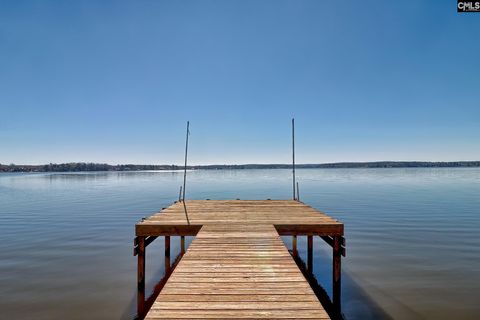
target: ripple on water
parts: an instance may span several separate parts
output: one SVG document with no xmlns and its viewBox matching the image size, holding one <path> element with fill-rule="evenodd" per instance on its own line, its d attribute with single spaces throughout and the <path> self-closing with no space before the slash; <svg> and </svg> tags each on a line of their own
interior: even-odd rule
<svg viewBox="0 0 480 320">
<path fill-rule="evenodd" d="M 343 307 L 348 319 L 389 318 L 407 319 L 480 318 L 480 249 L 480 169 L 420 169 L 303 169 L 297 171 L 303 201 L 345 222 L 347 245 L 347 257 L 344 261 L 343 288 Z M 99 173 L 36 174 L 16 174 L 0 175 L 0 309 L 4 317 L 20 319 L 84 319 L 87 311 L 89 319 L 111 319 L 128 318 L 134 311 L 136 262 L 132 255 L 132 244 L 135 222 L 168 205 L 178 197 L 178 190 L 184 174 L 175 172 L 103 172 Z M 200 171 L 189 172 L 187 198 L 287 199 L 291 197 L 290 170 L 230 170 Z M 315 239 L 315 274 L 330 293 L 331 269 L 330 252 L 320 239 Z M 163 274 L 162 241 L 156 241 L 149 247 L 147 260 L 148 290 Z M 305 239 L 299 237 L 300 254 L 305 256 Z M 172 242 L 174 250 L 178 250 L 178 240 Z"/>
</svg>

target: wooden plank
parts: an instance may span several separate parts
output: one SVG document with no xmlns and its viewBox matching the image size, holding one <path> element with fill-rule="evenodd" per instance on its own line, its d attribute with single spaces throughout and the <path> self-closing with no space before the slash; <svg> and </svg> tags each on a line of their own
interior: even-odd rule
<svg viewBox="0 0 480 320">
<path fill-rule="evenodd" d="M 255 271 L 249 272 L 236 272 L 216 271 L 208 272 L 198 271 L 195 269 L 190 269 L 182 268 L 182 270 L 177 270 L 174 272 L 183 278 L 187 279 L 191 277 L 198 278 L 207 277 L 232 278 L 241 277 L 250 278 L 274 277 L 283 277 L 298 276 L 297 270 L 293 269 L 290 271 L 276 271 L 268 270 L 262 271 L 262 270 L 254 272 Z"/>
<path fill-rule="evenodd" d="M 343 235 L 344 231 L 343 224 L 334 223 L 321 223 L 317 224 L 297 224 L 293 225 L 289 224 L 275 224 L 275 226 L 280 235 L 333 235 Z"/>
<path fill-rule="evenodd" d="M 236 226 L 214 225 L 204 225 L 191 244 L 148 313 L 146 319 L 258 319 L 330 319 L 303 275 L 296 265 L 273 225 L 258 225 L 251 228 L 247 225 Z"/>
<path fill-rule="evenodd" d="M 278 283 L 279 279 L 281 279 L 282 283 L 287 282 L 299 282 L 303 283 L 305 280 L 305 278 L 297 274 L 289 275 L 285 275 L 265 276 L 261 277 L 255 276 L 248 277 L 236 276 L 238 277 L 228 276 L 228 277 L 217 275 L 208 277 L 192 276 L 187 276 L 177 277 L 169 282 L 174 283 L 215 283 L 222 282 L 243 284 L 244 283 L 250 284 L 255 283 Z"/>
<path fill-rule="evenodd" d="M 161 291 L 167 294 L 196 295 L 214 295 L 218 294 L 225 295 L 225 294 L 232 295 L 267 295 L 271 294 L 278 295 L 284 294 L 289 289 L 284 287 L 274 288 L 243 288 L 239 289 L 233 288 L 202 288 L 198 287 L 186 288 L 165 288 Z M 295 294 L 314 294 L 309 286 L 308 288 L 297 288 L 294 290 Z"/>
<path fill-rule="evenodd" d="M 208 295 L 204 294 L 200 295 L 186 294 L 185 295 L 179 294 L 167 294 L 162 292 L 158 299 L 159 301 L 188 302 L 210 302 L 208 301 L 217 302 L 263 302 L 267 301 L 282 302 L 301 302 L 305 301 L 310 302 L 316 302 L 317 298 L 309 294 L 260 294 L 220 294 L 212 294 Z"/>
<path fill-rule="evenodd" d="M 249 225 L 256 224 L 267 225 L 274 224 L 278 232 L 282 235 L 343 235 L 343 224 L 319 211 L 300 202 L 285 200 L 217 200 L 213 201 L 195 200 L 190 200 L 185 202 L 189 215 L 189 221 L 185 216 L 183 204 L 177 203 L 146 219 L 136 225 L 136 234 L 144 236 L 151 235 L 155 236 L 176 235 L 184 236 L 197 234 L 201 226 L 214 223 L 227 225 L 248 222 Z"/>
<path fill-rule="evenodd" d="M 186 302 L 170 301 L 159 300 L 159 302 L 154 305 L 152 309 L 163 310 L 195 309 L 210 310 L 250 310 L 254 309 L 269 310 L 282 310 L 286 309 L 288 310 L 292 309 L 299 310 L 314 310 L 318 307 L 318 303 L 315 301 L 303 301 L 299 303 L 295 301 L 288 302 L 284 301 L 279 302 L 275 301 L 237 301 L 231 302 L 227 301 L 217 302 L 212 301 L 202 302 L 196 302 L 190 301 Z"/>
<path fill-rule="evenodd" d="M 157 309 L 153 306 L 146 319 L 190 319 L 194 318 L 203 319 L 278 319 L 330 319 L 325 311 L 321 310 L 314 310 L 310 309 L 304 310 L 300 309 L 286 310 L 266 310 L 262 309 L 260 310 L 256 309 L 248 310 L 203 310 L 191 309 L 167 310 Z"/>
<path fill-rule="evenodd" d="M 135 228 L 137 236 L 177 236 L 181 235 L 186 236 L 195 236 L 200 229 L 202 225 L 160 225 L 156 224 L 138 223 Z"/>
</svg>

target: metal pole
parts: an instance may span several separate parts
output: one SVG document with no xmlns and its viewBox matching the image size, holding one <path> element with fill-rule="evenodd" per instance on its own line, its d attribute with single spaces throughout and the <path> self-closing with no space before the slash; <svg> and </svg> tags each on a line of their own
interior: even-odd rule
<svg viewBox="0 0 480 320">
<path fill-rule="evenodd" d="M 183 190 L 183 199 L 181 200 L 185 201 L 185 191 L 186 179 L 187 163 L 188 147 L 189 129 L 189 121 L 187 121 L 187 126 L 186 139 L 185 156 L 184 173 Z"/>
<path fill-rule="evenodd" d="M 295 129 L 294 118 L 292 118 L 292 165 L 293 183 L 293 200 L 296 200 L 295 189 L 295 148 Z"/>
<path fill-rule="evenodd" d="M 296 200 L 299 201 L 300 201 L 299 190 L 299 184 L 300 183 L 296 182 L 297 192 L 297 196 Z"/>
</svg>

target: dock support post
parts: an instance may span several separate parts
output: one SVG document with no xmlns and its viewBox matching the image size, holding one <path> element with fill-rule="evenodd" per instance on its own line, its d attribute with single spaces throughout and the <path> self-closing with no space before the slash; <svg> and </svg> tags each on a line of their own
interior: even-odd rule
<svg viewBox="0 0 480 320">
<path fill-rule="evenodd" d="M 333 236 L 333 264 L 332 268 L 333 272 L 333 276 L 332 283 L 333 287 L 332 290 L 334 311 L 338 314 L 341 312 L 341 241 L 340 236 Z"/>
<path fill-rule="evenodd" d="M 181 236 L 180 238 L 181 246 L 181 255 L 182 257 L 185 253 L 185 236 Z"/>
<path fill-rule="evenodd" d="M 170 236 L 165 236 L 165 274 L 168 274 L 170 270 Z"/>
<path fill-rule="evenodd" d="M 138 243 L 138 251 L 137 258 L 138 256 L 137 273 L 137 316 L 142 317 L 144 312 L 145 296 L 145 237 L 140 236 L 137 237 Z"/>
<path fill-rule="evenodd" d="M 312 235 L 308 235 L 307 238 L 308 247 L 307 254 L 307 263 L 308 271 L 311 273 L 313 273 L 313 237 Z"/>
<path fill-rule="evenodd" d="M 293 255 L 296 256 L 298 255 L 297 246 L 297 237 L 298 236 L 294 235 L 292 237 L 292 247 Z"/>
</svg>

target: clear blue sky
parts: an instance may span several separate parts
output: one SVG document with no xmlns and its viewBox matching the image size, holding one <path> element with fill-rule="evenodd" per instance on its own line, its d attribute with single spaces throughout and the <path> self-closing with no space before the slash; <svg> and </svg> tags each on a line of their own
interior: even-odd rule
<svg viewBox="0 0 480 320">
<path fill-rule="evenodd" d="M 294 115 L 297 126 L 297 158 L 299 163 L 389 160 L 480 160 L 480 13 L 457 14 L 455 0 L 361 1 L 54 1 L 4 1 L 0 1 L 0 163 L 37 163 L 83 161 L 115 163 L 182 163 L 185 123 L 191 121 L 191 142 L 190 159 L 192 164 L 223 163 L 288 163 L 290 159 L 290 119 Z"/>
</svg>

